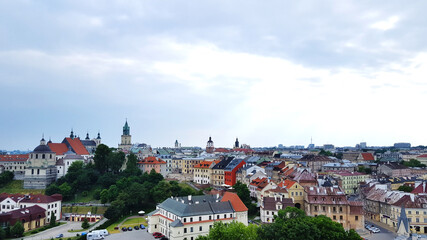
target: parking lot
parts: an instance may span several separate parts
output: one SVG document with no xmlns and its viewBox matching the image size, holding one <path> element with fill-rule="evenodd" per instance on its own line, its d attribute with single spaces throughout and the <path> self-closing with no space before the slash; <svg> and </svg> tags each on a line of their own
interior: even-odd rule
<svg viewBox="0 0 427 240">
<path fill-rule="evenodd" d="M 393 239 L 397 236 L 395 233 L 388 230 L 379 225 L 374 222 L 368 221 L 366 221 L 367 224 L 372 225 L 373 225 L 379 229 L 380 229 L 380 232 L 378 233 L 374 233 L 370 234 L 367 230 L 367 234 L 364 234 L 362 237 L 369 240 L 389 240 Z"/>
<path fill-rule="evenodd" d="M 105 238 L 107 240 L 130 240 L 134 239 L 145 240 L 153 240 L 155 239 L 151 234 L 146 231 L 148 230 L 134 230 L 132 231 L 122 232 L 110 235 Z"/>
</svg>

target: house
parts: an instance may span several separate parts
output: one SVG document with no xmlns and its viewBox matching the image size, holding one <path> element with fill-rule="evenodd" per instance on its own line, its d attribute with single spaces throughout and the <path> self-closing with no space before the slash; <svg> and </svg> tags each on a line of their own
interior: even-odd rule
<svg viewBox="0 0 427 240">
<path fill-rule="evenodd" d="M 217 195 L 190 196 L 186 197 L 173 197 L 169 198 L 157 205 L 156 210 L 148 214 L 148 233 L 159 232 L 172 240 L 194 240 L 199 236 L 207 235 L 215 222 L 231 223 L 233 221 L 240 222 L 247 226 L 248 222 L 248 210 L 236 193 L 226 192 L 223 196 Z"/>
<path fill-rule="evenodd" d="M 364 225 L 363 203 L 358 201 L 348 201 L 343 190 L 339 186 L 329 187 L 305 187 L 305 211 L 307 215 L 312 216 L 325 215 L 334 221 L 340 223 L 346 230 L 353 229 L 363 229 Z"/>
<path fill-rule="evenodd" d="M 244 159 L 240 159 L 234 158 L 224 169 L 224 184 L 229 186 L 233 186 L 236 182 L 236 173 L 238 169 L 245 165 Z"/>
<path fill-rule="evenodd" d="M 419 195 L 417 196 L 409 195 L 405 195 L 398 201 L 391 205 L 391 210 L 392 214 L 391 215 L 391 219 L 392 224 L 391 226 L 397 230 L 399 230 L 399 219 L 402 215 L 402 211 L 406 215 L 409 228 L 409 233 L 418 234 L 427 234 L 427 196 L 423 196 Z"/>
<path fill-rule="evenodd" d="M 252 166 L 246 166 L 239 169 L 236 173 L 236 180 L 248 186 L 249 186 L 250 182 L 255 179 L 259 177 L 266 177 L 265 170 L 265 169 L 255 165 L 250 165 Z"/>
<path fill-rule="evenodd" d="M 326 156 L 316 155 L 309 154 L 304 156 L 300 159 L 299 158 L 298 162 L 304 164 L 309 168 L 310 168 L 312 172 L 320 172 L 322 168 L 323 165 L 334 162 L 335 161 Z"/>
<path fill-rule="evenodd" d="M 303 186 L 301 185 L 297 182 L 292 180 L 287 179 L 277 184 L 279 185 L 276 185 L 280 188 L 284 188 L 288 191 L 289 195 L 289 196 L 293 201 L 295 203 L 295 207 L 302 209 L 304 209 L 304 194 L 305 192 Z"/>
<path fill-rule="evenodd" d="M 165 178 L 167 174 L 166 169 L 166 162 L 161 159 L 157 157 L 151 156 L 152 157 L 147 157 L 143 159 L 138 162 L 138 167 L 142 170 L 140 171 L 150 173 L 153 168 L 157 173 L 158 173 L 162 174 Z"/>
<path fill-rule="evenodd" d="M 421 164 L 423 164 L 427 165 L 427 154 L 423 154 L 418 156 L 415 158 L 419 161 L 420 161 Z"/>
<path fill-rule="evenodd" d="M 357 171 L 358 167 L 358 164 L 354 163 L 352 163 L 348 160 L 342 160 L 339 162 L 328 163 L 322 166 L 322 172 L 335 171 L 347 171 L 352 172 Z"/>
<path fill-rule="evenodd" d="M 342 189 L 344 190 L 346 194 L 353 194 L 358 192 L 360 182 L 364 182 L 369 176 L 368 174 L 356 172 L 342 171 L 336 171 L 331 173 L 333 176 L 338 178 L 342 181 L 340 181 Z"/>
<path fill-rule="evenodd" d="M 316 176 L 315 174 L 306 169 L 296 169 L 298 170 L 294 173 L 294 177 L 291 179 L 297 182 L 302 186 L 304 187 L 307 186 L 315 186 L 317 185 L 317 181 Z"/>
<path fill-rule="evenodd" d="M 265 192 L 269 190 L 277 187 L 277 184 L 276 184 L 269 179 L 267 178 L 257 178 L 250 183 L 249 188 L 250 192 L 250 196 L 257 199 L 258 206 L 259 205 L 260 205 L 262 200 L 265 195 Z"/>
<path fill-rule="evenodd" d="M 23 227 L 24 227 L 24 231 L 28 231 L 34 229 L 44 226 L 47 222 L 46 221 L 45 209 L 36 205 L 34 206 L 18 209 L 13 210 L 5 213 L 0 213 L 0 227 L 13 226 L 17 221 L 21 222 Z"/>
</svg>

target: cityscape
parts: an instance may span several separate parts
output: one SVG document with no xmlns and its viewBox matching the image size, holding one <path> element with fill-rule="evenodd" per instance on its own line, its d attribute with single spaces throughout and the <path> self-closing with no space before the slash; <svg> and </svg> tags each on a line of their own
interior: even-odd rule
<svg viewBox="0 0 427 240">
<path fill-rule="evenodd" d="M 307 0 L 299 1 L 206 1 L 64 0 L 58 1 L 8 0 L 0 2 L 0 211 L 0 239 L 60 240 L 154 240 L 427 240 L 427 131 L 424 113 L 427 84 L 426 14 L 427 2 Z"/>
</svg>

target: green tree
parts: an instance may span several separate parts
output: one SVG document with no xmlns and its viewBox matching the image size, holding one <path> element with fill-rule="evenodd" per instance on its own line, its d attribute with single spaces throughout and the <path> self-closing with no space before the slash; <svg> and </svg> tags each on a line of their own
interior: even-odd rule
<svg viewBox="0 0 427 240">
<path fill-rule="evenodd" d="M 14 177 L 14 173 L 10 171 L 4 171 L 4 172 L 0 174 L 0 185 L 3 186 L 7 184 L 12 181 Z"/>
<path fill-rule="evenodd" d="M 104 204 L 108 202 L 109 200 L 109 190 L 107 189 L 103 189 L 100 194 L 100 199 L 102 204 Z"/>
<path fill-rule="evenodd" d="M 125 212 L 125 202 L 124 202 L 121 200 L 116 200 L 111 203 L 111 204 L 107 209 L 104 214 L 104 215 L 106 218 L 114 221 L 119 219 Z"/>
<path fill-rule="evenodd" d="M 119 171 L 122 167 L 125 160 L 125 153 L 120 151 L 118 152 L 114 152 L 110 153 L 107 159 L 109 170 L 114 173 L 118 173 Z"/>
<path fill-rule="evenodd" d="M 64 184 L 63 182 L 63 184 L 59 186 L 60 191 L 63 196 L 63 198 L 68 200 L 72 198 L 73 194 L 72 188 L 69 184 L 65 182 Z"/>
<path fill-rule="evenodd" d="M 19 220 L 18 220 L 11 229 L 10 232 L 11 230 L 11 235 L 14 237 L 22 237 L 25 230 L 23 226 Z"/>
<path fill-rule="evenodd" d="M 56 226 L 56 217 L 54 213 L 52 212 L 51 218 L 50 219 L 49 226 L 52 227 Z"/>
<path fill-rule="evenodd" d="M 4 227 L 0 227 L 0 240 L 2 240 L 6 238 L 6 231 L 2 228 Z"/>
<path fill-rule="evenodd" d="M 404 161 L 403 164 L 404 166 L 411 167 L 426 167 L 426 165 L 421 163 L 419 160 L 415 159 L 411 159 L 408 161 Z"/>
<path fill-rule="evenodd" d="M 61 193 L 61 189 L 55 184 L 57 183 L 54 183 L 50 184 L 47 188 L 46 187 L 45 194 L 50 196 L 54 194 Z"/>
<path fill-rule="evenodd" d="M 81 226 L 83 230 L 84 229 L 88 229 L 90 226 L 90 225 L 87 218 L 85 218 Z"/>
<path fill-rule="evenodd" d="M 226 224 L 222 222 L 215 222 L 212 228 L 207 236 L 201 236 L 196 239 L 198 240 L 257 240 L 257 225 L 252 225 L 246 226 L 242 223 L 233 221 L 232 223 Z"/>
<path fill-rule="evenodd" d="M 132 153 L 127 156 L 126 170 L 124 171 L 129 175 L 133 175 L 135 176 L 141 174 L 141 170 L 140 170 L 137 165 L 138 160 L 136 155 Z"/>
<path fill-rule="evenodd" d="M 154 188 L 152 193 L 153 199 L 156 203 L 162 202 L 163 201 L 169 197 L 173 195 L 172 194 L 171 188 L 172 188 L 171 184 L 167 181 L 163 180 L 164 181 L 160 181 Z"/>
<path fill-rule="evenodd" d="M 112 152 L 110 148 L 107 146 L 103 144 L 100 144 L 96 149 L 94 158 L 95 168 L 100 171 L 99 172 L 103 173 L 107 171 L 109 167 L 108 164 L 108 158 L 111 152 Z"/>
<path fill-rule="evenodd" d="M 413 190 L 413 188 L 409 186 L 405 185 L 401 185 L 403 186 L 399 186 L 398 190 L 401 191 L 408 192 L 412 192 Z"/>
<path fill-rule="evenodd" d="M 327 156 L 333 156 L 333 153 L 329 152 L 331 151 L 326 151 L 323 149 L 321 149 L 318 155 Z"/>
</svg>

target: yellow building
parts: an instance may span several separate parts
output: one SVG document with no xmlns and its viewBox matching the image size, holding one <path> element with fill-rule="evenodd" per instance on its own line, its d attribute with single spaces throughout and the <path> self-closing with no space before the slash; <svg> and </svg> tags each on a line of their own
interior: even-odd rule
<svg viewBox="0 0 427 240">
<path fill-rule="evenodd" d="M 282 188 L 286 188 L 289 194 L 289 198 L 292 198 L 296 208 L 304 209 L 304 193 L 305 193 L 304 189 L 298 182 L 287 179 L 278 184 L 278 187 Z"/>
<path fill-rule="evenodd" d="M 13 226 L 17 221 L 21 222 L 23 227 L 24 227 L 24 231 L 28 231 L 44 226 L 46 223 L 46 216 L 45 214 L 46 210 L 38 205 L 35 205 L 27 208 L 22 208 L 5 213 L 0 214 L 0 226 L 5 225 Z"/>
<path fill-rule="evenodd" d="M 427 208 L 424 207 L 427 203 L 427 196 L 413 196 L 405 195 L 398 201 L 391 205 L 391 220 L 389 223 L 390 226 L 397 229 L 398 221 L 401 214 L 402 209 L 404 209 L 408 220 L 410 233 L 425 234 L 427 233 Z M 404 208 L 401 207 L 404 206 Z"/>
</svg>

